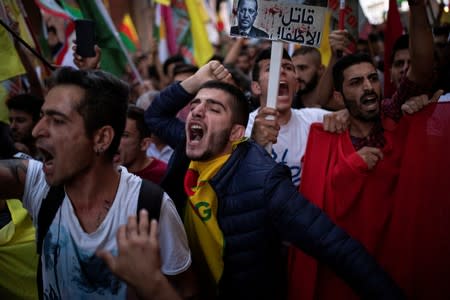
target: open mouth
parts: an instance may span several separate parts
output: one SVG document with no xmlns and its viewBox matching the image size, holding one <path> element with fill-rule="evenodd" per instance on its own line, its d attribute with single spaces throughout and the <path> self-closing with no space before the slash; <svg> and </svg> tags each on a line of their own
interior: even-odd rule
<svg viewBox="0 0 450 300">
<path fill-rule="evenodd" d="M 378 103 L 378 96 L 375 94 L 370 94 L 372 95 L 363 96 L 361 100 L 361 104 L 369 109 L 374 109 L 377 107 Z"/>
<path fill-rule="evenodd" d="M 196 124 L 192 124 L 189 128 L 189 140 L 192 141 L 200 141 L 202 138 L 204 134 L 204 130 L 203 129 L 200 125 Z"/>
<path fill-rule="evenodd" d="M 289 96 L 289 87 L 287 83 L 283 81 L 279 83 L 278 96 Z"/>
<path fill-rule="evenodd" d="M 52 153 L 51 153 L 45 149 L 41 148 L 38 148 L 38 150 L 44 165 L 44 168 L 48 170 L 49 168 L 53 166 L 54 157 Z"/>
</svg>

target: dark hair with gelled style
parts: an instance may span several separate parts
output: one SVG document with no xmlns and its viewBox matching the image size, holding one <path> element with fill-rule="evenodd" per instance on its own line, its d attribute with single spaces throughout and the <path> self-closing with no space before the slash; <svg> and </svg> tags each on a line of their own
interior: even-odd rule
<svg viewBox="0 0 450 300">
<path fill-rule="evenodd" d="M 390 62 L 393 63 L 396 52 L 400 50 L 409 49 L 409 35 L 407 34 L 400 36 L 395 42 L 393 46 L 390 58 Z"/>
<path fill-rule="evenodd" d="M 342 93 L 342 89 L 344 78 L 343 74 L 346 69 L 354 65 L 364 63 L 369 63 L 374 66 L 372 58 L 368 54 L 364 53 L 355 53 L 357 54 L 346 55 L 339 59 L 333 67 L 332 71 L 335 90 Z"/>
<path fill-rule="evenodd" d="M 41 108 L 44 102 L 44 100 L 40 98 L 30 94 L 20 94 L 9 98 L 6 102 L 7 107 L 10 111 L 12 109 L 22 111 L 27 113 L 31 115 L 34 123 L 36 123 L 40 118 Z"/>
<path fill-rule="evenodd" d="M 51 78 L 50 83 L 50 88 L 61 85 L 74 85 L 83 89 L 85 93 L 76 109 L 83 118 L 86 131 L 88 137 L 92 138 L 96 130 L 104 126 L 110 125 L 114 131 L 114 137 L 109 147 L 105 153 L 112 159 L 117 151 L 125 126 L 129 94 L 129 88 L 128 84 L 111 74 L 101 70 L 77 70 L 71 67 L 63 67 L 56 71 Z"/>
<path fill-rule="evenodd" d="M 140 140 L 146 137 L 150 137 L 151 136 L 151 132 L 148 127 L 145 123 L 144 116 L 144 110 L 141 108 L 131 103 L 128 107 L 127 114 L 127 118 L 135 121 L 137 130 L 139 132 L 139 136 Z"/>
<path fill-rule="evenodd" d="M 252 79 L 253 81 L 257 81 L 259 80 L 260 70 L 259 62 L 266 59 L 270 60 L 271 56 L 271 50 L 272 49 L 269 48 L 262 50 L 257 56 L 255 60 L 254 65 L 252 72 Z M 283 51 L 282 58 L 285 59 L 292 61 L 291 57 L 287 51 L 283 48 Z"/>
<path fill-rule="evenodd" d="M 200 87 L 199 91 L 203 89 L 217 89 L 223 91 L 231 96 L 232 101 L 231 106 L 232 113 L 233 117 L 233 123 L 245 126 L 247 126 L 249 115 L 249 108 L 247 98 L 241 90 L 235 86 L 221 81 L 217 81 L 209 81 L 205 83 Z"/>
</svg>

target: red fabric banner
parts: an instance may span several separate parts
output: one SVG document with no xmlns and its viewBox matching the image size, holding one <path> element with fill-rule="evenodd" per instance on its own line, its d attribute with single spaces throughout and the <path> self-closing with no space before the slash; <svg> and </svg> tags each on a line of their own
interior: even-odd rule
<svg viewBox="0 0 450 300">
<path fill-rule="evenodd" d="M 324 132 L 321 125 L 314 124 L 311 129 L 305 154 L 301 185 L 300 190 L 307 198 L 326 211 L 333 220 L 355 238 L 361 241 L 369 251 L 404 290 L 409 299 L 448 299 L 450 295 L 450 241 L 448 232 L 450 228 L 450 190 L 447 176 L 450 169 L 450 103 L 431 104 L 416 115 L 403 117 L 393 130 L 385 130 L 386 144 L 383 150 L 384 157 L 373 170 L 369 170 L 352 146 L 348 133 L 337 135 Z M 291 299 L 359 299 L 350 288 L 329 269 L 298 250 L 290 248 L 289 279 L 290 283 L 289 294 Z"/>
</svg>

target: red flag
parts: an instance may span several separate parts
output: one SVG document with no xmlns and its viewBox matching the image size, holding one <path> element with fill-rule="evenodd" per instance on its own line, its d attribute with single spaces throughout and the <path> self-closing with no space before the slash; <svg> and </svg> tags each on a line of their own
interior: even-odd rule
<svg viewBox="0 0 450 300">
<path fill-rule="evenodd" d="M 450 241 L 449 237 L 450 219 L 450 193 L 447 174 L 450 167 L 450 102 L 429 105 L 422 111 L 411 116 L 407 116 L 403 119 L 409 122 L 409 129 L 406 134 L 404 144 L 407 151 L 403 152 L 402 162 L 393 205 L 389 234 L 385 240 L 382 257 L 387 258 L 383 262 L 385 268 L 405 292 L 407 299 L 449 299 L 450 291 L 449 279 L 450 275 Z"/>
<path fill-rule="evenodd" d="M 391 55 L 394 43 L 403 33 L 403 27 L 401 21 L 399 12 L 396 0 L 389 0 L 389 7 L 384 35 L 384 97 L 391 97 L 395 90 L 395 88 L 391 82 L 390 74 L 391 62 Z"/>
<path fill-rule="evenodd" d="M 303 163 L 301 191 L 303 195 L 325 211 L 333 221 L 362 243 L 405 293 L 407 299 L 437 299 L 441 300 L 448 299 L 450 292 L 449 278 L 450 274 L 450 240 L 447 235 L 450 224 L 450 195 L 447 176 L 450 164 L 450 103 L 432 103 L 416 114 L 403 117 L 398 124 L 389 130 L 385 128 L 386 145 L 382 149 L 384 156 L 371 171 L 366 171 L 367 167 L 359 155 L 355 152 L 348 133 L 339 135 L 327 133 L 317 123 L 311 126 Z M 329 299 L 338 300 L 361 299 L 333 271 L 291 246 L 289 260 L 290 299 Z"/>
<path fill-rule="evenodd" d="M 382 149 L 384 157 L 373 170 L 368 171 L 367 165 L 355 150 L 348 132 L 338 135 L 323 131 L 322 124 L 312 124 L 303 161 L 302 180 L 300 190 L 305 197 L 325 211 L 334 222 L 346 230 L 348 234 L 363 243 L 370 254 L 381 260 L 380 249 L 384 243 L 383 238 L 387 233 L 392 207 L 392 195 L 396 192 L 394 184 L 386 184 L 396 182 L 404 144 L 401 139 L 406 135 L 402 132 L 385 131 L 386 144 Z M 293 300 L 297 299 L 308 300 L 318 299 L 325 300 L 356 300 L 361 298 L 330 269 L 297 249 L 292 247 L 289 254 L 289 299 Z"/>
</svg>

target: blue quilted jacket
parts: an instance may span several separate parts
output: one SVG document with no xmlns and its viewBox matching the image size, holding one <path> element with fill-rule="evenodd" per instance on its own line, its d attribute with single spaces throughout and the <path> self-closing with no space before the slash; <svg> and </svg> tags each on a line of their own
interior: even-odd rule
<svg viewBox="0 0 450 300">
<path fill-rule="evenodd" d="M 225 240 L 224 261 L 224 272 L 221 278 L 217 295 L 218 299 L 282 299 L 286 290 L 284 279 L 286 275 L 280 253 L 282 241 L 286 241 L 298 247 L 310 255 L 327 264 L 332 268 L 359 293 L 366 298 L 377 299 L 402 299 L 402 294 L 388 276 L 367 253 L 361 244 L 354 240 L 334 224 L 322 211 L 300 195 L 291 182 L 290 170 L 286 166 L 275 163 L 265 150 L 252 141 L 240 143 L 228 160 L 210 182 L 218 197 L 218 205 L 217 219 Z M 165 89 L 146 112 L 146 122 L 153 132 L 166 141 L 175 150 L 170 162 L 168 172 L 162 183 L 163 187 L 175 202 L 179 209 L 184 207 L 187 199 L 183 189 L 183 179 L 189 163 L 185 153 L 185 138 L 184 123 L 175 118 L 177 112 L 193 98 L 177 83 Z"/>
</svg>

